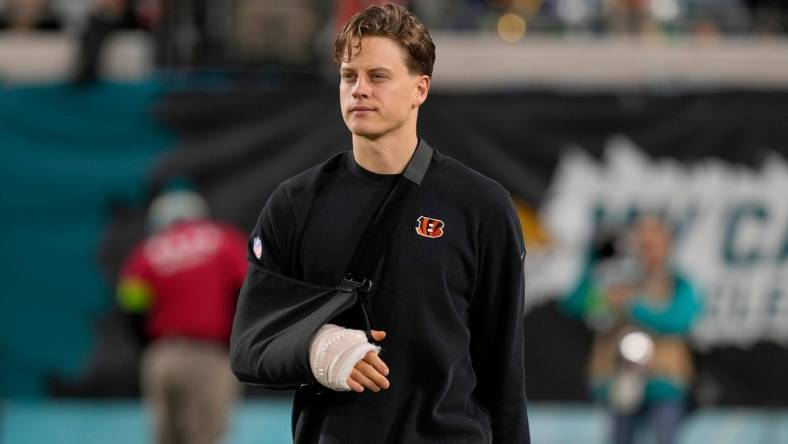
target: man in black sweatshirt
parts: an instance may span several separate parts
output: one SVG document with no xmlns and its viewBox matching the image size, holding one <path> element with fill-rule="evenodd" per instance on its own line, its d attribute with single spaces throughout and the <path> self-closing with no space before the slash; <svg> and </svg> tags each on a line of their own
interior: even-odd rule
<svg viewBox="0 0 788 444">
<path fill-rule="evenodd" d="M 266 203 L 250 240 L 248 258 L 252 265 L 317 285 L 334 286 L 345 276 L 355 245 L 383 199 L 400 176 L 415 183 L 416 204 L 403 214 L 392 234 L 370 296 L 371 314 L 379 330 L 371 334 L 383 347 L 368 343 L 355 318 L 343 315 L 318 330 L 308 351 L 313 378 L 304 379 L 295 396 L 293 411 L 294 443 L 346 444 L 395 443 L 529 443 L 523 355 L 523 261 L 525 253 L 520 226 L 509 195 L 501 185 L 433 149 L 416 135 L 418 108 L 427 99 L 436 51 L 426 28 L 402 6 L 370 7 L 353 16 L 337 37 L 334 56 L 340 67 L 340 99 L 343 118 L 352 135 L 353 147 L 280 184 Z M 231 348 L 234 370 L 255 361 L 252 344 L 238 343 Z M 262 380 L 236 370 L 240 378 L 248 382 L 278 383 Z"/>
</svg>

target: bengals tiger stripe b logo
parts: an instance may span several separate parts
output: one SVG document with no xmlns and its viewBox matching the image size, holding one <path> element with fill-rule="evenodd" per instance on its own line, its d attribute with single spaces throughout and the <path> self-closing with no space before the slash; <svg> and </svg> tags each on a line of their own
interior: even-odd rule
<svg viewBox="0 0 788 444">
<path fill-rule="evenodd" d="M 438 219 L 422 216 L 421 216 L 417 219 L 417 223 L 415 228 L 417 233 L 422 236 L 430 238 L 440 238 L 444 233 L 444 222 Z"/>
</svg>

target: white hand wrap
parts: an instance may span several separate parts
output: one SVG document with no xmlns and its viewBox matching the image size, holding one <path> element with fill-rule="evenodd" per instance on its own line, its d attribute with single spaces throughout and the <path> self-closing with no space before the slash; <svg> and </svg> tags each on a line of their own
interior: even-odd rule
<svg viewBox="0 0 788 444">
<path fill-rule="evenodd" d="M 355 365 L 370 351 L 380 352 L 380 347 L 369 343 L 364 331 L 349 329 L 331 324 L 326 324 L 318 330 L 313 339 L 310 348 L 310 364 L 312 372 L 319 383 L 335 391 L 350 391 L 347 381 Z"/>
</svg>

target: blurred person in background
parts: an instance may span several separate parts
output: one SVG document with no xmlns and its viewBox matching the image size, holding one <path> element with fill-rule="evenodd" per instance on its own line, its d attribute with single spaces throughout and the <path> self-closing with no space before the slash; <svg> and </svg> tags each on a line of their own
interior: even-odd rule
<svg viewBox="0 0 788 444">
<path fill-rule="evenodd" d="M 316 37 L 319 30 L 320 19 L 315 8 L 315 2 L 311 0 L 292 0 L 285 2 L 273 0 L 237 0 L 233 5 L 233 25 L 230 34 L 234 43 L 232 50 L 241 64 L 258 63 L 277 65 L 280 69 L 287 68 L 286 72 L 292 76 L 317 69 Z"/>
<path fill-rule="evenodd" d="M 126 312 L 142 316 L 145 333 L 150 342 L 143 352 L 141 363 L 141 386 L 143 395 L 152 411 L 156 442 L 160 444 L 194 444 L 218 442 L 225 431 L 232 406 L 238 395 L 240 387 L 230 369 L 228 353 L 228 343 L 237 295 L 246 273 L 245 236 L 237 230 L 209 219 L 208 205 L 199 194 L 176 183 L 153 201 L 148 214 L 148 227 L 152 235 L 133 249 L 122 269 L 117 292 L 119 304 Z"/>
<path fill-rule="evenodd" d="M 221 1 L 207 0 L 191 0 L 169 1 L 158 0 L 161 2 L 160 11 L 161 16 L 160 25 L 156 31 L 157 45 L 157 65 L 167 68 L 186 68 L 190 69 L 215 66 L 228 61 L 228 57 L 233 50 L 232 41 L 232 33 L 245 25 L 238 19 L 244 15 L 243 8 L 250 0 Z M 263 4 L 262 8 L 291 3 L 271 0 L 254 0 L 250 3 Z M 257 27 L 270 27 L 271 23 L 257 21 Z M 236 9 L 241 10 L 240 17 L 233 14 Z"/>
<path fill-rule="evenodd" d="M 601 243 L 575 290 L 563 302 L 563 308 L 572 316 L 583 320 L 596 332 L 589 364 L 591 388 L 595 399 L 607 404 L 612 416 L 612 442 L 618 444 L 633 443 L 641 423 L 647 422 L 654 430 L 658 444 L 676 443 L 680 423 L 685 411 L 685 399 L 694 373 L 691 355 L 686 339 L 702 308 L 699 294 L 689 279 L 673 267 L 670 261 L 672 238 L 670 228 L 661 218 L 649 215 L 636 220 L 631 229 L 622 239 L 611 238 Z"/>
<path fill-rule="evenodd" d="M 234 337 L 231 350 L 233 369 L 241 380 L 273 386 L 292 383 L 270 376 L 290 372 L 297 379 L 292 422 L 295 443 L 525 443 L 530 442 L 525 391 L 523 264 L 525 253 L 520 225 L 508 192 L 499 184 L 428 146 L 417 134 L 417 113 L 429 94 L 436 47 L 424 25 L 403 6 L 390 4 L 369 7 L 353 16 L 336 38 L 334 58 L 339 68 L 340 111 L 352 137 L 352 150 L 340 152 L 321 164 L 281 183 L 265 204 L 252 235 L 248 256 L 251 266 L 244 289 L 254 288 L 272 272 L 312 284 L 336 286 L 348 273 L 354 248 L 382 201 L 401 185 L 410 187 L 417 203 L 393 213 L 402 218 L 391 235 L 381 272 L 372 272 L 375 282 L 368 297 L 371 316 L 382 330 L 362 331 L 353 311 L 324 324 L 298 353 L 306 359 L 293 362 L 283 359 L 259 363 L 265 342 L 249 331 Z M 251 311 L 237 313 L 236 324 L 253 323 L 266 315 Z M 240 297 L 286 296 L 256 293 Z"/>
<path fill-rule="evenodd" d="M 17 32 L 44 31 L 60 31 L 63 27 L 60 19 L 55 13 L 51 7 L 49 0 L 6 0 L 5 7 L 0 10 L 0 30 L 5 30 Z"/>
<path fill-rule="evenodd" d="M 117 31 L 126 31 L 142 29 L 149 29 L 155 26 L 161 18 L 161 0 L 95 0 L 93 7 L 89 13 L 87 22 L 80 36 L 80 44 L 74 81 L 78 84 L 88 84 L 98 80 L 102 52 L 110 36 Z"/>
</svg>

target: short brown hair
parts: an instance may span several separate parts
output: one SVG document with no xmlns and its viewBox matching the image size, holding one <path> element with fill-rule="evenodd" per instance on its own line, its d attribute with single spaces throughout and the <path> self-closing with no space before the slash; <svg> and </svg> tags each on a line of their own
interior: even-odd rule
<svg viewBox="0 0 788 444">
<path fill-rule="evenodd" d="M 435 58 L 435 46 L 426 28 L 415 15 L 402 6 L 390 3 L 382 6 L 371 6 L 355 14 L 337 35 L 334 46 L 334 60 L 338 65 L 343 62 L 348 62 L 361 51 L 361 41 L 362 37 L 375 36 L 390 38 L 400 46 L 407 54 L 406 63 L 411 73 L 423 74 L 431 77 Z"/>
</svg>

